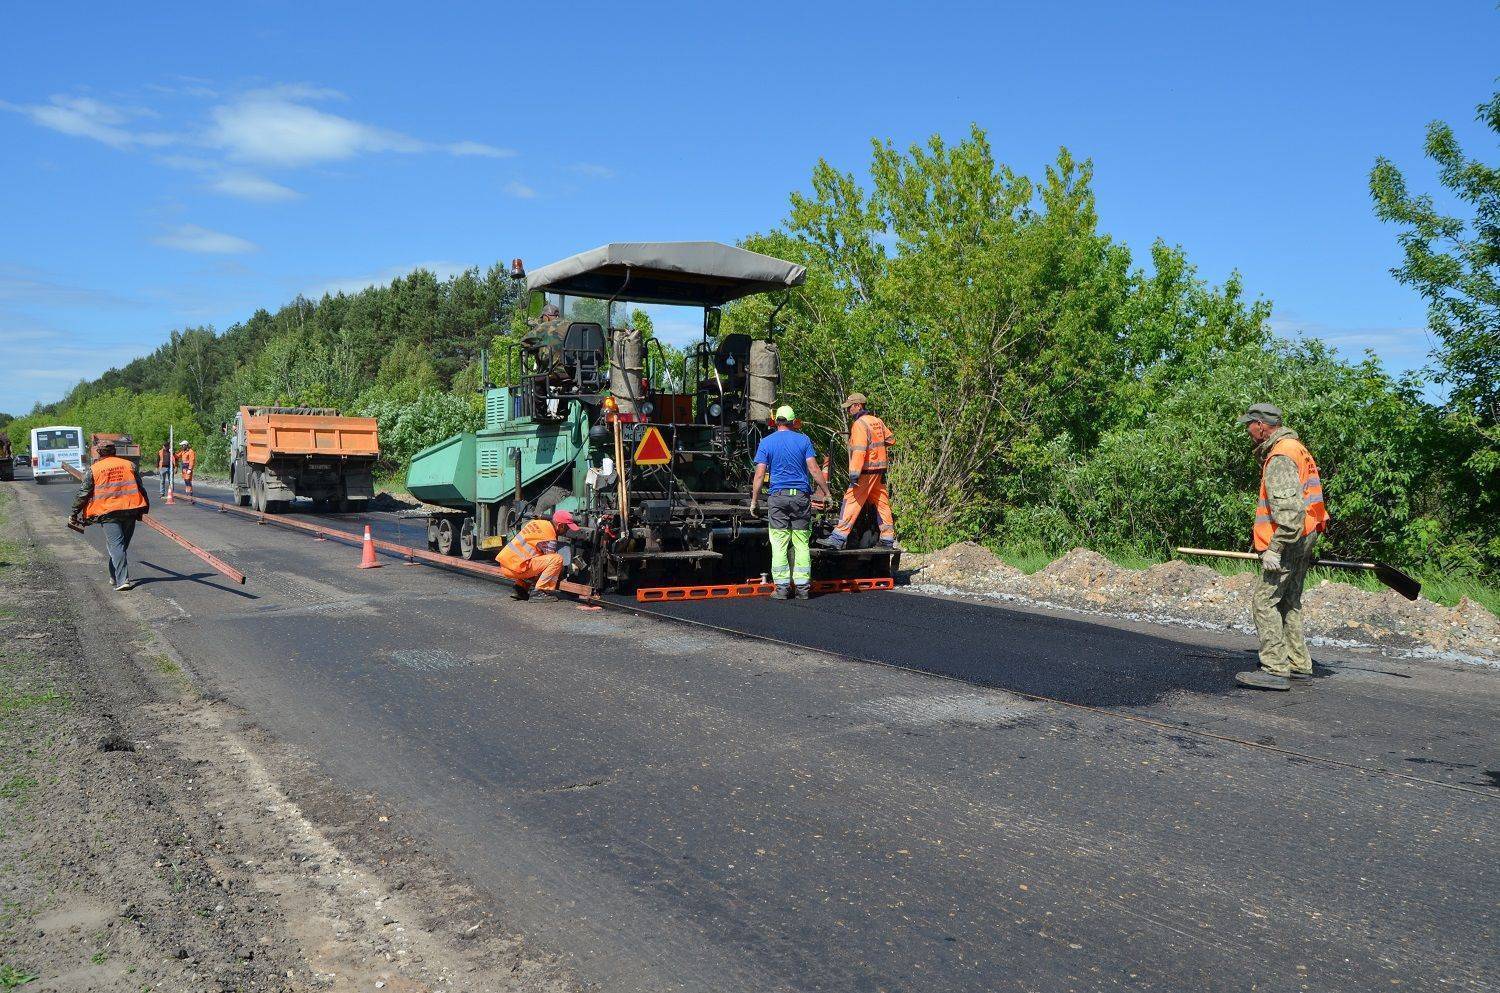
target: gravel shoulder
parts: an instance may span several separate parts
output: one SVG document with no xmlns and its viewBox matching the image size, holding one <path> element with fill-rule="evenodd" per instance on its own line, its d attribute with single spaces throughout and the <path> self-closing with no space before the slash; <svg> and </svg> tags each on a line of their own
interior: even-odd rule
<svg viewBox="0 0 1500 993">
<path fill-rule="evenodd" d="M 510 990 L 550 993 L 577 988 L 553 961 L 495 926 L 481 900 L 386 823 L 373 799 L 347 795 L 317 777 L 297 755 L 256 730 L 234 706 L 199 693 L 168 644 L 140 623 L 128 600 L 104 589 L 98 553 L 45 518 L 11 487 L 0 487 L 0 988 L 70 991 L 223 990 Z"/>
</svg>

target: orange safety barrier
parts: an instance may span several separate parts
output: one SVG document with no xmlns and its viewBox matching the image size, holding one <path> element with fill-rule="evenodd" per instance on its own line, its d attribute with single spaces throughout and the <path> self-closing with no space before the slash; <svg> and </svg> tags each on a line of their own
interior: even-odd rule
<svg viewBox="0 0 1500 993">
<path fill-rule="evenodd" d="M 733 598 L 770 596 L 776 587 L 757 578 L 743 583 L 672 587 L 645 588 L 636 591 L 636 602 L 678 602 Z M 887 590 L 894 589 L 894 579 L 887 577 L 824 580 L 814 580 L 811 584 L 811 591 L 818 594 Z"/>
</svg>

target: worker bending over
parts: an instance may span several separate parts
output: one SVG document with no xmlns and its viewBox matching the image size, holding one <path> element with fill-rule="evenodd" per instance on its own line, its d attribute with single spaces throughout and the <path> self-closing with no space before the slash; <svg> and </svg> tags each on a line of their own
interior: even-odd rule
<svg viewBox="0 0 1500 993">
<path fill-rule="evenodd" d="M 181 472 L 181 476 L 187 496 L 191 497 L 193 493 L 193 479 L 196 462 L 196 454 L 188 441 L 183 441 L 179 446 L 179 453 L 177 459 Z"/>
<path fill-rule="evenodd" d="M 783 600 L 810 597 L 811 567 L 810 546 L 813 490 L 820 501 L 828 501 L 828 491 L 810 439 L 795 428 L 796 415 L 790 406 L 782 405 L 775 411 L 776 431 L 762 439 L 755 456 L 756 466 L 752 483 L 750 510 L 755 513 L 762 484 L 769 473 L 768 528 L 772 557 L 771 572 L 775 588 L 772 597 Z"/>
<path fill-rule="evenodd" d="M 824 548 L 843 549 L 862 509 L 873 500 L 878 514 L 881 547 L 894 548 L 896 540 L 894 525 L 885 479 L 894 438 L 884 422 L 866 409 L 867 398 L 861 393 L 856 392 L 849 395 L 843 406 L 851 420 L 849 443 L 849 484 L 845 493 L 839 522 L 828 538 L 819 542 Z"/>
<path fill-rule="evenodd" d="M 149 511 L 149 502 L 137 468 L 131 461 L 116 456 L 116 447 L 111 441 L 98 445 L 98 456 L 83 477 L 72 507 L 71 520 L 81 524 L 100 524 L 105 532 L 110 579 L 115 591 L 127 591 L 134 587 L 128 576 L 128 550 L 137 521 Z"/>
<path fill-rule="evenodd" d="M 1270 403 L 1256 403 L 1240 419 L 1254 443 L 1262 464 L 1258 503 L 1253 526 L 1253 548 L 1261 554 L 1261 575 L 1253 593 L 1252 612 L 1260 643 L 1260 669 L 1236 674 L 1238 684 L 1268 690 L 1288 690 L 1292 679 L 1310 679 L 1314 670 L 1303 632 L 1302 597 L 1306 577 L 1320 535 L 1326 531 L 1329 516 L 1324 501 L 1320 472 L 1313 458 L 1296 433 L 1283 425 L 1281 410 Z"/>
<path fill-rule="evenodd" d="M 559 536 L 577 528 L 576 522 L 571 513 L 565 510 L 556 510 L 549 519 L 537 518 L 527 521 L 513 539 L 504 547 L 497 560 L 503 574 L 515 584 L 512 596 L 514 600 L 528 600 L 533 586 L 539 591 L 550 594 L 557 590 L 564 565 L 563 556 L 556 551 Z"/>
</svg>

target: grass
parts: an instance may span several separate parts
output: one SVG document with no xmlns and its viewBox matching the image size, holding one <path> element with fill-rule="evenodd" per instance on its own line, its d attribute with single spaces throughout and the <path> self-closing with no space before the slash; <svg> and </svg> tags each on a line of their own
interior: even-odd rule
<svg viewBox="0 0 1500 993">
<path fill-rule="evenodd" d="M 61 702 L 66 703 L 66 698 L 56 692 L 48 691 L 37 693 L 13 693 L 8 690 L 0 690 L 0 714 L 8 714 Z"/>
<path fill-rule="evenodd" d="M 6 781 L 0 784 L 0 798 L 9 799 L 23 799 L 27 793 L 38 785 L 38 779 L 24 774 L 18 773 L 13 775 Z"/>
<path fill-rule="evenodd" d="M 154 660 L 154 666 L 159 673 L 169 676 L 181 675 L 181 667 L 165 655 L 157 655 Z"/>
<path fill-rule="evenodd" d="M 37 980 L 41 976 L 23 971 L 5 963 L 0 963 L 0 989 L 8 990 L 15 989 Z"/>
<path fill-rule="evenodd" d="M 1465 596 L 1500 616 L 1500 588 L 1471 577 L 1427 574 L 1415 576 L 1422 582 L 1424 596 L 1434 602 L 1453 607 Z M 1039 544 L 1016 544 L 991 548 L 1001 560 L 1029 575 L 1058 559 L 1059 554 Z M 1308 586 L 1314 586 L 1325 580 L 1342 583 L 1375 593 L 1385 589 L 1371 574 L 1316 568 L 1309 573 Z M 1167 560 L 1163 557 L 1134 549 L 1117 550 L 1102 549 L 1100 553 L 1123 568 L 1143 569 Z M 1257 571 L 1256 563 L 1245 561 L 1190 558 L 1192 562 L 1205 564 L 1226 575 Z"/>
</svg>

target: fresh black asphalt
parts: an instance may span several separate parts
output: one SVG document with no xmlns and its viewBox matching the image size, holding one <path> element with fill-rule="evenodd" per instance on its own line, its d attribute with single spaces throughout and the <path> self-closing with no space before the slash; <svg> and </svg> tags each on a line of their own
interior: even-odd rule
<svg viewBox="0 0 1500 993">
<path fill-rule="evenodd" d="M 1497 969 L 1495 935 L 1500 793 L 1482 794 L 1498 755 L 1495 676 L 1336 652 L 1324 680 L 1277 697 L 1230 689 L 1232 671 L 1252 665 L 1243 637 L 1138 630 L 892 592 L 791 604 L 746 601 L 674 607 L 713 624 L 958 677 L 942 680 L 629 615 L 511 602 L 489 583 L 398 563 L 358 572 L 354 549 L 190 507 L 174 507 L 162 519 L 251 574 L 244 590 L 230 590 L 184 553 L 149 534 L 137 541 L 141 599 L 154 621 L 207 684 L 346 788 L 379 797 L 399 824 L 490 896 L 496 914 L 533 944 L 559 952 L 585 979 L 607 990 L 1330 990 L 1491 988 Z M 1129 714 L 1473 787 L 1479 794 L 1393 779 L 1117 719 Z M 1008 687 L 1108 708 L 1099 714 L 1033 702 L 989 687 Z M 39 490 L 60 516 L 65 487 Z"/>
</svg>

